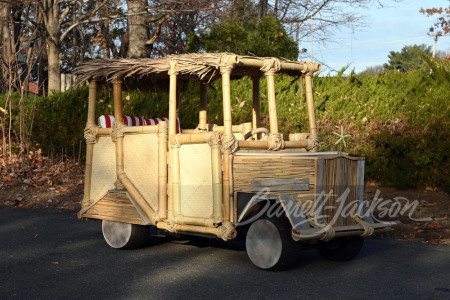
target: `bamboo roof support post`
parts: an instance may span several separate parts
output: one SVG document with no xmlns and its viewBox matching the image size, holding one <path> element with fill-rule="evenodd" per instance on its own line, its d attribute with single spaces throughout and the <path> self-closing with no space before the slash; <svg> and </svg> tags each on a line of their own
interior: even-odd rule
<svg viewBox="0 0 450 300">
<path fill-rule="evenodd" d="M 316 125 L 315 114 L 314 102 L 313 97 L 312 76 L 314 71 L 309 71 L 305 76 L 305 86 L 307 102 L 308 113 L 309 121 L 309 127 L 312 144 L 312 146 L 307 150 L 311 150 L 315 152 L 318 151 L 318 137 Z"/>
<path fill-rule="evenodd" d="M 234 136 L 232 132 L 231 100 L 231 94 L 230 79 L 231 71 L 234 63 L 227 58 L 229 57 L 225 57 L 225 66 L 220 67 L 220 69 L 222 76 L 223 109 L 224 123 L 224 138 L 232 144 Z M 225 149 L 222 144 L 223 154 L 223 160 L 222 164 L 223 172 L 223 222 L 225 223 L 230 222 L 230 202 L 231 198 L 230 191 L 230 174 L 231 170 L 229 166 L 230 166 L 230 157 L 232 153 L 232 149 Z"/>
<path fill-rule="evenodd" d="M 208 129 L 207 128 L 207 82 L 203 81 L 200 81 L 200 104 L 199 119 L 199 123 L 198 128 L 204 130 Z"/>
<path fill-rule="evenodd" d="M 174 158 L 172 146 L 173 146 L 175 140 L 176 130 L 177 101 L 177 77 L 178 73 L 176 69 L 177 62 L 174 59 L 169 61 L 170 68 L 168 72 L 170 77 L 169 96 L 169 130 L 168 128 L 169 136 L 169 153 L 168 176 L 168 216 L 171 221 L 174 217 L 175 205 L 174 201 L 173 184 Z"/>
<path fill-rule="evenodd" d="M 158 125 L 158 177 L 159 181 L 158 188 L 159 206 L 158 204 L 159 217 L 162 219 L 166 219 L 168 206 L 167 199 L 167 181 L 168 177 L 167 172 L 167 155 L 168 143 L 167 132 L 168 128 L 167 126 L 167 122 L 161 121 Z"/>
<path fill-rule="evenodd" d="M 177 119 L 179 116 L 180 102 L 181 98 L 180 100 L 181 90 L 181 84 L 182 83 L 178 82 L 176 88 L 176 115 Z"/>
<path fill-rule="evenodd" d="M 97 140 L 97 136 L 98 132 L 95 121 L 95 109 L 96 105 L 97 85 L 97 81 L 95 78 L 89 82 L 89 95 L 88 112 L 88 116 L 85 130 L 86 146 L 86 163 L 85 176 L 84 195 L 82 203 L 83 209 L 89 206 L 91 201 L 90 196 L 92 176 L 93 147 Z"/>
<path fill-rule="evenodd" d="M 176 61 L 172 60 L 170 60 L 169 65 L 170 63 L 170 68 L 169 72 L 168 72 L 170 76 L 169 99 L 169 136 L 172 136 L 176 134 L 176 127 L 177 105 L 177 77 L 178 73 L 176 70 Z"/>
<path fill-rule="evenodd" d="M 213 189 L 213 217 L 216 223 L 222 222 L 223 218 L 222 210 L 223 194 L 223 187 L 222 183 L 223 179 L 222 172 L 222 161 L 221 163 L 222 156 L 220 148 L 220 134 L 216 132 L 209 132 L 207 140 L 211 148 L 212 179 Z"/>
<path fill-rule="evenodd" d="M 277 71 L 275 67 L 270 67 L 265 73 L 265 74 L 267 81 L 268 104 L 269 113 L 270 131 L 271 134 L 278 134 L 278 130 L 277 111 L 275 97 L 275 89 L 274 76 L 276 71 Z"/>
<path fill-rule="evenodd" d="M 123 160 L 124 162 L 123 151 L 123 132 L 121 132 L 124 125 L 123 120 L 122 92 L 122 77 L 116 77 L 113 82 L 113 90 L 114 110 L 114 114 L 115 120 L 113 126 L 113 131 L 114 139 L 116 142 L 116 170 L 117 174 L 124 172 L 124 165 Z"/>
<path fill-rule="evenodd" d="M 179 153 L 180 145 L 176 143 L 171 147 L 172 153 L 172 190 L 173 210 L 173 214 L 175 218 L 179 215 L 181 215 L 181 201 L 180 170 L 180 166 Z"/>
<path fill-rule="evenodd" d="M 254 130 L 260 127 L 260 77 L 252 77 L 253 87 L 253 101 L 252 122 L 252 129 Z M 260 135 L 258 133 L 258 140 Z"/>
</svg>

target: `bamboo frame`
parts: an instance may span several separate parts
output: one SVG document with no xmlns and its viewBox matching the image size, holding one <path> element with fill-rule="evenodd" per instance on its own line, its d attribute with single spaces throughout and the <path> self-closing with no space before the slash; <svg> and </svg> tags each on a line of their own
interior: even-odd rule
<svg viewBox="0 0 450 300">
<path fill-rule="evenodd" d="M 159 218 L 163 219 L 167 218 L 168 201 L 167 194 L 167 182 L 168 178 L 167 163 L 168 146 L 167 129 L 167 122 L 163 121 L 158 124 L 159 129 L 158 136 L 158 194 L 159 204 L 158 206 Z"/>
<path fill-rule="evenodd" d="M 118 180 L 119 180 L 139 207 L 145 214 L 144 219 L 147 223 L 151 223 L 156 224 L 155 212 L 146 201 L 126 175 L 124 169 L 124 162 L 123 141 L 124 137 L 122 133 L 116 136 L 116 171 Z M 115 117 L 115 121 L 114 125 L 119 127 L 123 126 L 122 109 L 122 80 L 119 76 L 113 82 L 114 112 Z"/>
<path fill-rule="evenodd" d="M 224 127 L 224 135 L 232 135 L 231 103 L 231 90 L 230 81 L 231 67 L 229 66 L 227 67 L 221 67 L 220 69 L 222 76 L 223 107 Z M 230 175 L 231 171 L 230 166 L 230 153 L 223 153 L 223 159 L 222 163 L 223 171 L 223 222 L 230 222 L 230 191 L 229 193 L 230 185 Z"/>
<path fill-rule="evenodd" d="M 277 107 L 276 109 L 275 93 L 274 72 L 272 68 L 271 70 L 265 73 L 267 81 L 268 104 L 269 115 L 270 129 L 270 133 L 273 134 L 278 134 Z"/>
<path fill-rule="evenodd" d="M 163 78 L 170 78 L 168 130 L 164 121 L 158 125 L 129 127 L 123 125 L 122 86 L 122 77 L 118 77 L 113 80 L 114 108 L 115 121 L 113 128 L 105 128 L 97 129 L 95 123 L 95 109 L 97 82 L 95 78 L 89 82 L 89 98 L 87 127 L 93 129 L 89 136 L 92 142 L 87 145 L 86 180 L 83 200 L 89 200 L 92 180 L 92 160 L 94 143 L 98 136 L 111 135 L 115 142 L 116 170 L 117 180 L 122 184 L 145 224 L 153 223 L 158 228 L 176 232 L 181 231 L 214 235 L 225 240 L 235 237 L 235 229 L 231 222 L 236 222 L 236 195 L 239 185 L 239 172 L 232 174 L 234 146 L 237 144 L 240 148 L 259 149 L 306 148 L 314 146 L 312 150 L 317 151 L 317 131 L 314 110 L 312 79 L 312 74 L 320 69 L 320 65 L 309 62 L 303 63 L 286 62 L 275 59 L 252 58 L 226 54 L 220 54 L 218 65 L 210 64 L 208 59 L 216 59 L 217 54 L 212 54 L 193 67 L 195 60 L 166 59 L 166 65 L 154 72 Z M 211 150 L 212 193 L 213 201 L 212 215 L 199 217 L 183 216 L 182 211 L 181 184 L 183 179 L 180 170 L 180 146 L 187 144 L 203 144 L 209 143 Z M 158 212 L 155 211 L 126 175 L 124 165 L 124 136 L 130 134 L 149 134 L 158 134 Z M 278 130 L 274 76 L 278 71 L 292 75 L 305 77 L 310 133 L 279 135 Z M 183 79 L 196 77 L 200 82 L 200 105 L 198 129 L 213 131 L 206 133 L 188 133 L 176 134 L 176 120 L 180 107 L 180 88 L 177 84 L 178 72 Z M 233 126 L 231 115 L 231 98 L 230 81 L 232 76 L 239 76 L 247 71 L 251 73 L 253 84 L 253 99 L 252 122 Z M 244 133 L 260 127 L 260 77 L 263 73 L 266 77 L 271 136 L 275 136 L 278 140 L 236 141 L 232 133 Z M 205 75 L 216 80 L 218 67 L 222 81 L 224 126 L 207 125 L 207 86 Z M 298 168 L 292 170 L 293 174 L 277 173 L 285 158 L 281 152 L 279 160 L 272 164 L 276 176 L 298 176 Z M 352 235 L 362 232 L 359 228 L 352 228 L 353 232 L 337 232 L 335 236 Z M 250 160 L 248 168 L 251 180 L 254 170 L 260 170 L 260 163 L 253 167 Z M 251 70 L 238 67 L 255 67 L 260 68 Z M 275 141 L 280 147 L 272 147 Z M 149 67 L 146 72 L 154 73 Z M 165 69 L 169 62 L 170 70 Z M 246 151 L 254 154 L 258 151 Z M 233 176 L 236 181 L 233 188 Z M 236 65 L 239 70 L 232 70 Z M 337 182 L 342 179 L 337 175 Z M 319 154 L 310 153 L 315 157 Z M 313 239 L 324 237 L 320 235 Z M 136 74 L 143 71 L 139 69 Z M 345 230 L 350 230 L 348 225 Z"/>
<path fill-rule="evenodd" d="M 295 71 L 304 73 L 309 72 L 315 72 L 321 70 L 321 66 L 320 64 L 306 63 L 300 64 L 296 62 L 280 62 L 280 70 L 289 71 Z M 252 58 L 245 58 L 239 57 L 237 65 L 240 66 L 251 67 L 262 68 L 264 65 L 264 60 Z"/>
<path fill-rule="evenodd" d="M 90 201 L 91 194 L 92 174 L 93 149 L 94 144 L 92 143 L 86 143 L 86 160 L 85 179 L 84 192 L 83 203 L 86 203 Z M 96 126 L 95 119 L 95 113 L 97 90 L 97 79 L 92 79 L 89 84 L 89 95 L 88 112 L 88 116 L 86 126 L 86 128 Z"/>
<path fill-rule="evenodd" d="M 252 92 L 253 98 L 252 121 L 252 129 L 254 130 L 260 127 L 260 77 L 252 77 L 253 88 Z"/>
<path fill-rule="evenodd" d="M 239 148 L 260 149 L 269 149 L 270 144 L 269 141 L 262 140 L 258 141 L 249 141 L 239 140 L 238 142 Z M 308 145 L 308 141 L 284 141 L 284 147 L 287 148 L 306 148 Z"/>
<path fill-rule="evenodd" d="M 305 76 L 305 84 L 307 103 L 309 122 L 309 129 L 311 136 L 312 139 L 315 140 L 318 138 L 316 124 L 314 106 L 313 94 L 312 81 L 312 71 Z M 316 152 L 319 149 L 316 145 L 312 150 Z"/>
<path fill-rule="evenodd" d="M 213 218 L 219 222 L 223 220 L 222 204 L 223 198 L 223 186 L 222 181 L 223 183 L 222 168 L 222 156 L 218 140 L 216 140 L 211 144 L 211 154 L 212 174 L 213 182 L 212 180 L 213 188 Z"/>
<path fill-rule="evenodd" d="M 207 83 L 204 81 L 200 81 L 200 102 L 199 119 L 199 123 L 198 128 L 201 129 L 207 129 Z"/>
</svg>

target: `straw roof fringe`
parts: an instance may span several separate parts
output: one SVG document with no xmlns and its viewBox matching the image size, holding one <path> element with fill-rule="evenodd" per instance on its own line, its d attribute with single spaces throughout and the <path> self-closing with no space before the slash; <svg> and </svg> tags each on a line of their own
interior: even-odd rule
<svg viewBox="0 0 450 300">
<path fill-rule="evenodd" d="M 169 60 L 176 60 L 176 70 L 180 79 L 209 81 L 214 81 L 220 77 L 220 67 L 225 66 L 224 57 L 235 56 L 237 60 L 245 58 L 264 61 L 269 58 L 261 57 L 257 57 L 241 56 L 230 53 L 203 53 L 201 54 L 192 54 L 172 55 L 160 58 L 122 59 L 110 59 L 94 60 L 84 63 L 74 70 L 74 74 L 77 75 L 77 81 L 75 85 L 79 86 L 95 78 L 104 81 L 111 81 L 120 76 L 124 80 L 127 85 L 136 84 L 141 81 L 147 82 L 169 78 L 168 72 L 170 68 Z M 232 79 L 240 78 L 244 76 L 264 76 L 263 70 L 254 67 L 242 66 L 237 65 L 232 69 L 231 76 Z M 299 71 L 285 70 L 280 70 L 280 73 L 284 73 L 293 76 L 298 76 L 303 74 Z M 289 62 L 301 65 L 306 63 L 286 60 L 281 60 L 284 62 Z"/>
</svg>

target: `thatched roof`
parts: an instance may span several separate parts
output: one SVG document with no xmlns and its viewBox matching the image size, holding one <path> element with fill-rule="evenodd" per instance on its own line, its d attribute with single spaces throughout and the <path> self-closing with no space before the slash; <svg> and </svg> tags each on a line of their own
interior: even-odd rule
<svg viewBox="0 0 450 300">
<path fill-rule="evenodd" d="M 231 75 L 232 79 L 240 78 L 244 76 L 263 76 L 264 74 L 259 67 L 241 63 L 242 61 L 253 62 L 257 61 L 262 62 L 269 58 L 259 57 L 240 56 L 229 53 L 205 53 L 201 54 L 191 54 L 173 55 L 161 58 L 121 59 L 111 59 L 93 60 L 85 63 L 74 70 L 74 74 L 77 75 L 77 84 L 79 85 L 94 78 L 104 81 L 110 81 L 121 75 L 126 85 L 145 85 L 152 82 L 167 79 L 169 78 L 168 72 L 170 69 L 169 61 L 176 61 L 176 69 L 178 72 L 178 78 L 189 80 L 204 80 L 209 82 L 220 78 L 220 67 L 224 65 L 223 57 L 228 56 L 234 56 L 237 62 L 232 70 Z M 292 67 L 287 69 L 282 68 L 278 73 L 283 73 L 293 76 L 300 76 L 305 72 L 300 70 L 293 70 Z M 298 62 L 286 60 L 278 60 L 283 64 L 287 63 L 292 66 L 305 66 L 308 62 Z"/>
</svg>

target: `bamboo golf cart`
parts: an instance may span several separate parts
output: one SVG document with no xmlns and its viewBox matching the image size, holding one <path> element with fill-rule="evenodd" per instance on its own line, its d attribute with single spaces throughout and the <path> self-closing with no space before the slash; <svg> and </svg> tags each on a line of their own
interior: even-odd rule
<svg viewBox="0 0 450 300">
<path fill-rule="evenodd" d="M 282 269 L 298 256 L 299 246 L 314 245 L 322 255 L 330 259 L 347 260 L 357 255 L 362 246 L 364 236 L 388 229 L 389 224 L 374 222 L 370 215 L 364 214 L 363 195 L 364 160 L 335 152 L 318 152 L 318 138 L 315 119 L 311 76 L 322 67 L 310 62 L 298 62 L 269 58 L 247 57 L 226 53 L 177 55 L 157 59 L 107 60 L 92 61 L 76 69 L 79 82 L 89 82 L 88 117 L 85 132 L 87 151 L 84 197 L 79 217 L 83 219 L 101 219 L 104 238 L 112 248 L 132 248 L 140 246 L 150 235 L 148 227 L 152 226 L 164 232 L 199 235 L 229 240 L 236 239 L 239 233 L 244 235 L 249 258 L 257 266 L 264 269 Z M 305 78 L 309 124 L 309 133 L 279 133 L 278 126 L 274 76 L 279 73 Z M 158 84 L 169 80 L 169 104 L 168 119 L 150 119 L 122 115 L 122 86 Z M 230 80 L 250 76 L 253 83 L 253 112 L 248 123 L 232 124 Z M 179 124 L 178 115 L 183 113 L 179 106 L 179 91 L 176 84 L 183 80 L 197 81 L 200 86 L 200 107 L 197 127 L 188 129 Z M 207 124 L 207 84 L 222 78 L 223 125 Z M 98 127 L 96 120 L 96 93 L 99 83 L 113 84 L 114 116 L 101 116 Z M 260 128 L 260 80 L 264 76 L 267 81 L 267 94 L 270 128 Z"/>
</svg>

